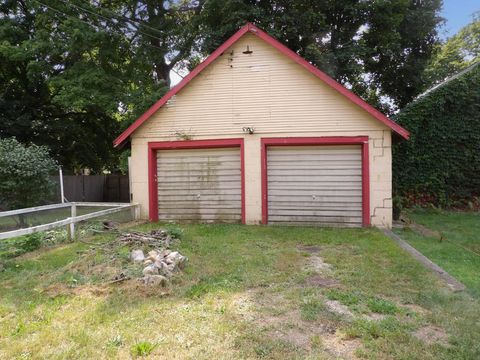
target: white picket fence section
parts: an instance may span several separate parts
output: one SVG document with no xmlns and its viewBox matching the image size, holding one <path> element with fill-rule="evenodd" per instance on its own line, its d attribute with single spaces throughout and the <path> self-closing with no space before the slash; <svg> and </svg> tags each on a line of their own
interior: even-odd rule
<svg viewBox="0 0 480 360">
<path fill-rule="evenodd" d="M 4 232 L 0 232 L 0 240 L 11 238 L 48 230 L 65 226 L 68 226 L 70 239 L 75 239 L 75 224 L 79 222 L 115 213 L 129 209 L 131 209 L 133 220 L 139 220 L 139 204 L 135 203 L 113 203 L 71 202 L 69 203 L 65 203 L 48 205 L 1 212 L 0 213 L 0 218 L 5 217 L 31 213 L 41 211 L 58 209 L 71 207 L 71 216 L 62 220 L 30 227 Z M 108 209 L 97 211 L 83 215 L 77 216 L 77 207 L 110 207 Z"/>
</svg>

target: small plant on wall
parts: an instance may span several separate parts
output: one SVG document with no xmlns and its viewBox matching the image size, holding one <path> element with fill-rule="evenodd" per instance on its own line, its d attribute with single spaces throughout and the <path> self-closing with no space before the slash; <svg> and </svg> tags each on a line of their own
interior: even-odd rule
<svg viewBox="0 0 480 360">
<path fill-rule="evenodd" d="M 174 130 L 176 131 L 172 134 L 177 137 L 177 139 L 186 141 L 187 140 L 192 140 L 192 135 L 182 130 Z"/>
</svg>

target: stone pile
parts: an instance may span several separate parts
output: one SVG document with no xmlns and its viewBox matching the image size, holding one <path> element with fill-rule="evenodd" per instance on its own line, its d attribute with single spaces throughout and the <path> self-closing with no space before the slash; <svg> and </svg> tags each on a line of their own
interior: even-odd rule
<svg viewBox="0 0 480 360">
<path fill-rule="evenodd" d="M 171 277 L 177 272 L 184 268 L 188 259 L 177 251 L 165 250 L 153 250 L 148 252 L 147 256 L 145 256 L 142 250 L 133 250 L 131 254 L 131 260 L 136 263 L 142 263 L 144 267 L 142 272 L 144 277 L 142 279 L 146 285 L 152 285 L 165 286 Z"/>
</svg>

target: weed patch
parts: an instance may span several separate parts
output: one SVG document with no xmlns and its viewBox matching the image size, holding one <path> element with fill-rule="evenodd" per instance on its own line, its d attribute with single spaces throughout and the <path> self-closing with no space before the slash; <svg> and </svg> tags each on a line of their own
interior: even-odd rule
<svg viewBox="0 0 480 360">
<path fill-rule="evenodd" d="M 382 314 L 392 315 L 398 312 L 398 307 L 393 303 L 387 300 L 380 298 L 376 297 L 372 297 L 368 299 L 367 304 L 369 310 L 375 313 Z"/>
<path fill-rule="evenodd" d="M 136 343 L 132 346 L 131 351 L 132 355 L 136 357 L 141 357 L 146 356 L 152 353 L 152 352 L 157 346 L 157 344 L 153 344 L 149 342 L 145 341 L 144 341 Z"/>
</svg>

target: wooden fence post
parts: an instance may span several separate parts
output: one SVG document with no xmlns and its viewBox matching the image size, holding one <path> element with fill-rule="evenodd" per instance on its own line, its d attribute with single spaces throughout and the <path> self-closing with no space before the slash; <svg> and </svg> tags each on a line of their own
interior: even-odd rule
<svg viewBox="0 0 480 360">
<path fill-rule="evenodd" d="M 75 224 L 73 221 L 70 225 L 69 223 L 69 239 L 72 241 L 74 241 L 76 237 L 75 230 Z M 77 216 L 76 205 L 77 204 L 73 203 L 71 205 L 71 218 L 73 219 Z"/>
</svg>

